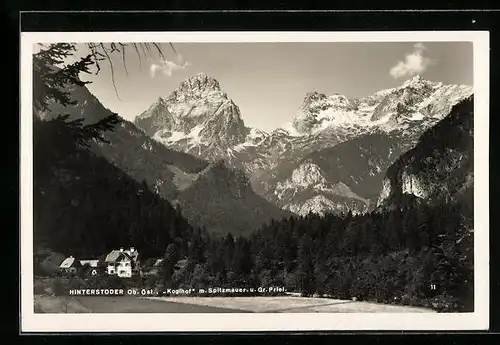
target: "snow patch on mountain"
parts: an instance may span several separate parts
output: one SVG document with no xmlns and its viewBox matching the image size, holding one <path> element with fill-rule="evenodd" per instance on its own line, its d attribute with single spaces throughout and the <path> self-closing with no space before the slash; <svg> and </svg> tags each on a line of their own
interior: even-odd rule
<svg viewBox="0 0 500 345">
<path fill-rule="evenodd" d="M 330 210 L 342 208 L 344 206 L 340 203 L 336 203 L 330 200 L 321 194 L 309 199 L 302 203 L 298 204 L 291 203 L 284 208 L 290 211 L 301 216 L 305 216 L 310 213 L 314 213 L 322 216 L 326 214 L 326 210 Z"/>
<path fill-rule="evenodd" d="M 336 94 L 331 96 L 316 92 L 307 94 L 301 106 L 292 122 L 285 125 L 286 128 L 293 128 L 295 132 L 304 135 L 308 135 L 320 132 L 330 128 L 347 127 L 355 127 L 365 133 L 375 128 L 388 132 L 401 129 L 401 127 L 408 127 L 414 122 L 422 121 L 428 118 L 440 119 L 448 113 L 453 105 L 472 94 L 472 87 L 465 85 L 444 85 L 440 82 L 428 81 L 419 76 L 415 76 L 398 87 L 380 91 L 371 96 L 360 99 L 350 99 L 344 96 Z"/>
<path fill-rule="evenodd" d="M 351 207 L 344 201 L 333 201 L 329 198 L 324 195 L 317 195 L 301 203 L 292 203 L 283 208 L 301 216 L 305 216 L 311 213 L 317 214 L 323 216 L 327 213 L 333 212 L 338 214 L 343 213 L 352 212 L 353 216 L 354 215 L 362 213 Z"/>
</svg>

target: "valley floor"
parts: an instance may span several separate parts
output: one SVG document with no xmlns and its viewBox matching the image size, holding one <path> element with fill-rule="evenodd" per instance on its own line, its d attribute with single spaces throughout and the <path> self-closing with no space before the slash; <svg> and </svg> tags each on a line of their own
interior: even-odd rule
<svg viewBox="0 0 500 345">
<path fill-rule="evenodd" d="M 287 296 L 273 297 L 143 297 L 104 297 L 82 296 L 74 297 L 35 295 L 35 312 L 48 313 L 290 313 L 371 313 L 375 312 L 392 313 L 411 313 L 434 312 L 433 310 L 422 308 L 388 305 L 364 302 L 323 298 L 311 298 Z"/>
</svg>

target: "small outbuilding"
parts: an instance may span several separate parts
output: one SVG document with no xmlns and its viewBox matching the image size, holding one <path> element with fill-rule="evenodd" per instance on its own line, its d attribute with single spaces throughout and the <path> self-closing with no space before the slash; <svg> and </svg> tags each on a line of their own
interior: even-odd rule
<svg viewBox="0 0 500 345">
<path fill-rule="evenodd" d="M 67 273 L 77 273 L 78 269 L 82 267 L 81 262 L 72 256 L 69 256 L 61 263 L 59 267 L 62 272 Z"/>
</svg>

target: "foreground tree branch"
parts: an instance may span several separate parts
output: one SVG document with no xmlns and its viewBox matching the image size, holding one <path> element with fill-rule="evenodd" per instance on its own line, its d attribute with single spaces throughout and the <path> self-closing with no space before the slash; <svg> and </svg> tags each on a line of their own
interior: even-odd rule
<svg viewBox="0 0 500 345">
<path fill-rule="evenodd" d="M 65 107 L 76 103 L 70 96 L 71 90 L 75 87 L 82 87 L 92 82 L 80 80 L 80 73 L 92 74 L 92 67 L 96 66 L 95 75 L 100 72 L 102 63 L 108 63 L 111 73 L 111 81 L 118 99 L 120 99 L 115 78 L 115 66 L 113 60 L 113 54 L 118 54 L 128 76 L 126 49 L 134 49 L 140 61 L 142 61 L 141 50 L 143 56 L 165 59 L 160 45 L 156 43 L 87 43 L 86 45 L 89 50 L 87 55 L 72 63 L 66 63 L 68 59 L 76 53 L 76 45 L 71 43 L 56 43 L 48 45 L 40 45 L 42 49 L 33 56 L 33 111 L 36 116 L 49 110 L 50 103 L 58 103 Z M 67 124 L 70 133 L 74 135 L 75 143 L 82 146 L 87 146 L 89 141 L 94 140 L 107 141 L 100 133 L 111 130 L 121 121 L 118 114 L 114 114 L 94 124 L 83 125 L 83 120 L 70 121 L 67 115 L 61 114 L 57 119 Z"/>
</svg>

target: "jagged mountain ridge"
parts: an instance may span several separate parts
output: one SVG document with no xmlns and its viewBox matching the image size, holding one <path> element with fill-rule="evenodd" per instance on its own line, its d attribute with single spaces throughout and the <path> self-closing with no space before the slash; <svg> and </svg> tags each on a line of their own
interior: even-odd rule
<svg viewBox="0 0 500 345">
<path fill-rule="evenodd" d="M 131 122 L 121 119 L 120 123 L 111 131 L 101 133 L 108 143 L 97 141 L 91 144 L 91 151 L 104 158 L 139 182 L 145 181 L 149 188 L 161 197 L 171 202 L 186 205 L 182 201 L 188 199 L 202 202 L 207 192 L 203 187 L 199 189 L 195 186 L 204 185 L 196 180 L 210 181 L 205 172 L 213 170 L 209 162 L 186 153 L 169 148 L 153 139 Z M 228 180 L 226 185 L 221 185 L 215 200 L 220 206 L 225 208 L 225 213 L 220 213 L 217 209 L 205 208 L 192 202 L 187 208 L 186 214 L 189 221 L 194 224 L 205 227 L 209 230 L 227 232 L 234 231 L 233 227 L 239 229 L 240 233 L 254 229 L 262 223 L 272 219 L 279 219 L 288 213 L 276 208 L 251 190 L 246 189 L 247 199 L 237 199 L 229 187 L 242 189 L 247 188 L 247 182 L 238 177 L 243 173 L 227 167 L 223 164 L 219 164 L 216 173 L 223 175 Z M 60 114 L 69 114 L 71 120 L 83 118 L 86 124 L 94 123 L 112 114 L 110 110 L 105 108 L 93 94 L 85 87 L 70 86 L 66 91 L 70 92 L 71 98 L 77 103 L 73 106 L 63 107 L 55 103 L 50 105 L 50 111 L 40 114 L 40 118 L 48 120 Z M 233 219 L 233 214 L 237 213 L 237 208 L 245 208 L 250 218 L 240 222 L 236 219 L 230 228 L 229 223 L 224 217 Z M 215 227 L 197 221 L 196 212 L 189 212 L 189 210 L 203 209 L 204 215 L 203 220 L 217 219 L 220 224 Z M 267 215 L 262 219 L 254 215 Z M 211 178 L 215 178 L 214 173 L 210 173 Z M 154 120 L 161 121 L 160 116 Z"/>
<path fill-rule="evenodd" d="M 427 81 L 418 75 L 406 81 L 399 87 L 379 91 L 373 95 L 359 99 L 350 99 L 342 95 L 327 96 L 316 92 L 307 94 L 295 118 L 286 127 L 300 135 L 316 133 L 326 129 L 342 127 L 349 128 L 354 132 L 368 132 L 375 128 L 389 133 L 393 131 L 411 131 L 415 125 L 428 127 L 449 113 L 453 105 L 472 94 L 472 88 L 466 85 L 445 85 L 440 82 Z"/>
<path fill-rule="evenodd" d="M 315 152 L 371 135 L 388 136 L 395 140 L 383 143 L 386 157 L 377 157 L 381 169 L 373 185 L 365 184 L 369 190 L 354 193 L 371 203 L 375 202 L 381 187 L 383 170 L 395 160 L 388 151 L 399 145 L 405 150 L 412 147 L 421 133 L 432 126 L 449 112 L 452 106 L 472 93 L 472 88 L 464 85 L 446 85 L 425 80 L 417 76 L 392 89 L 383 90 L 362 99 L 353 99 L 337 94 L 330 96 L 316 92 L 308 93 L 294 119 L 282 128 L 269 133 L 245 126 L 239 109 L 223 90 L 215 79 L 204 74 L 198 74 L 185 81 L 172 94 L 153 105 L 136 119 L 136 124 L 149 133 L 155 132 L 152 137 L 171 148 L 213 160 L 224 159 L 230 166 L 244 170 L 249 177 L 255 192 L 286 209 L 305 209 L 292 200 L 288 206 L 283 198 L 278 203 L 276 197 L 278 184 L 286 185 L 294 170 L 300 167 L 305 157 Z M 366 172 L 358 169 L 349 179 L 364 180 Z M 146 121 L 162 123 L 157 117 L 170 121 L 166 126 L 147 126 Z M 327 164 L 322 169 L 328 176 L 334 166 Z M 219 104 L 224 104 L 224 112 L 218 110 Z M 329 181 L 333 185 L 346 181 Z M 353 147 L 351 153 L 360 150 Z M 349 188 L 357 186 L 347 183 Z M 209 137 L 200 133 L 210 133 Z"/>
</svg>

